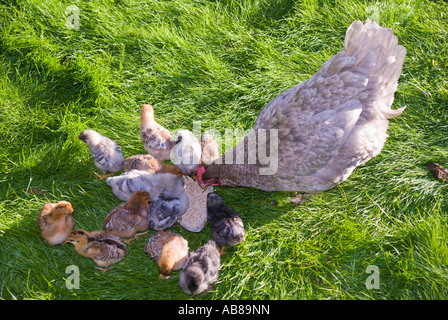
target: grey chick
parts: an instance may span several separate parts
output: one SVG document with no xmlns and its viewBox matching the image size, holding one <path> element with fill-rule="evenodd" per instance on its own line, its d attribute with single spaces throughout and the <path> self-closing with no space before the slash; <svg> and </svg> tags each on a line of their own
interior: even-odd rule
<svg viewBox="0 0 448 320">
<path fill-rule="evenodd" d="M 193 133 L 187 130 L 180 130 L 177 136 L 176 143 L 173 147 L 171 151 L 171 160 L 180 170 L 185 176 L 195 177 L 197 169 L 201 160 L 201 145 L 199 141 L 193 134 Z"/>
<path fill-rule="evenodd" d="M 155 201 L 161 193 L 168 191 L 171 193 L 176 195 L 182 193 L 184 189 L 184 183 L 183 178 L 171 173 L 151 172 L 133 169 L 129 171 L 107 179 L 107 183 L 112 189 L 113 194 L 123 201 L 128 201 L 134 192 L 141 190 L 146 191 L 151 195 L 151 201 Z"/>
<path fill-rule="evenodd" d="M 205 291 L 206 292 L 211 289 L 213 283 L 217 281 L 220 267 L 220 255 L 217 249 L 215 241 L 211 240 L 204 245 L 189 254 L 183 266 L 183 270 L 179 273 L 179 286 L 184 292 L 192 297 Z"/>
<path fill-rule="evenodd" d="M 115 173 L 119 171 L 124 160 L 121 149 L 116 142 L 107 137 L 102 135 L 95 131 L 91 130 L 83 130 L 79 135 L 78 139 L 84 142 L 88 147 L 93 157 L 95 166 L 102 172 L 102 175 L 95 173 L 100 179 L 104 179 L 107 175 L 106 172 L 110 172 Z"/>
<path fill-rule="evenodd" d="M 226 245 L 234 246 L 245 240 L 245 232 L 243 223 L 240 215 L 235 211 L 224 204 L 220 196 L 215 192 L 210 192 L 207 197 L 207 218 L 211 229 L 213 241 L 214 239 L 219 247 L 221 247 L 220 253 L 223 254 Z"/>
<path fill-rule="evenodd" d="M 183 191 L 174 195 L 170 192 L 164 192 L 160 194 L 156 200 L 151 202 L 149 209 L 149 228 L 153 230 L 163 230 L 168 228 L 174 225 L 182 216 L 187 210 L 189 205 L 189 198 Z"/>
</svg>

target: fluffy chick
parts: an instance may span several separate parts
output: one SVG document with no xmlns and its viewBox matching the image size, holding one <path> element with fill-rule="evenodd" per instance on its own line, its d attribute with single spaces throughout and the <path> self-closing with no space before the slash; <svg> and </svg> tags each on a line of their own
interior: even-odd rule
<svg viewBox="0 0 448 320">
<path fill-rule="evenodd" d="M 129 200 L 132 195 L 135 191 L 142 190 L 147 191 L 151 196 L 151 200 L 154 201 L 158 198 L 160 194 L 167 191 L 171 194 L 179 194 L 183 192 L 184 188 L 184 179 L 180 177 L 170 173 L 151 172 L 147 171 L 133 169 L 118 176 L 108 178 L 107 183 L 112 189 L 112 191 L 120 200 L 125 201 Z"/>
<path fill-rule="evenodd" d="M 130 239 L 138 236 L 137 232 L 142 231 L 146 231 L 148 228 L 148 214 L 150 195 L 145 191 L 136 191 L 127 202 L 120 205 L 110 212 L 104 221 L 104 231 L 122 238 Z"/>
<path fill-rule="evenodd" d="M 72 230 L 65 242 L 74 244 L 76 252 L 82 256 L 92 259 L 96 263 L 97 267 L 95 267 L 103 272 L 108 271 L 110 266 L 119 262 L 123 259 L 127 252 L 126 246 L 119 240 L 101 231 L 97 231 L 90 233 L 82 229 L 75 229 L 77 230 Z"/>
<path fill-rule="evenodd" d="M 79 135 L 78 139 L 84 142 L 88 147 L 94 159 L 94 163 L 97 168 L 102 172 L 101 176 L 95 172 L 95 173 L 100 179 L 104 179 L 108 175 L 105 173 L 110 172 L 115 173 L 119 171 L 124 160 L 121 150 L 117 143 L 109 138 L 98 133 L 92 130 L 83 130 Z"/>
<path fill-rule="evenodd" d="M 51 245 L 57 245 L 65 242 L 66 238 L 73 228 L 75 224 L 75 222 L 72 216 L 73 210 L 71 203 L 66 201 L 61 201 L 57 203 L 46 203 L 40 211 L 38 218 L 38 226 L 41 231 L 41 235 L 44 240 Z"/>
<path fill-rule="evenodd" d="M 168 228 L 174 225 L 182 216 L 187 210 L 189 205 L 189 199 L 185 192 L 183 191 L 179 193 L 175 194 L 170 191 L 167 191 L 160 194 L 157 199 L 151 202 L 149 209 L 149 228 L 153 230 L 163 230 Z"/>
<path fill-rule="evenodd" d="M 196 174 L 196 170 L 198 167 L 201 160 L 201 145 L 197 138 L 193 134 L 193 133 L 187 130 L 180 130 L 178 133 L 175 146 L 171 149 L 171 161 L 177 166 L 178 166 L 182 173 L 187 176 L 194 177 Z"/>
<path fill-rule="evenodd" d="M 159 231 L 148 239 L 148 241 L 145 247 L 145 251 L 152 260 L 156 261 L 159 267 L 160 274 L 159 279 L 168 279 L 173 270 L 178 270 L 182 268 L 182 266 L 188 255 L 189 249 L 187 240 L 178 234 L 173 232 Z"/>
<path fill-rule="evenodd" d="M 140 137 L 146 151 L 153 156 L 161 161 L 170 159 L 170 152 L 175 143 L 174 139 L 170 132 L 165 128 L 155 121 L 154 114 L 154 110 L 152 106 L 147 104 L 143 104 L 141 108 L 140 115 Z"/>
<path fill-rule="evenodd" d="M 189 254 L 182 268 L 183 268 L 179 275 L 179 286 L 185 293 L 193 297 L 198 294 L 211 289 L 212 284 L 217 281 L 220 265 L 220 255 L 217 249 L 216 244 L 212 239 L 204 245 Z"/>
<path fill-rule="evenodd" d="M 201 137 L 201 165 L 207 165 L 211 164 L 214 160 L 218 158 L 219 154 L 219 151 L 218 144 L 208 132 L 204 132 Z"/>
<path fill-rule="evenodd" d="M 126 158 L 123 163 L 123 167 L 126 172 L 133 170 L 142 170 L 150 172 L 161 172 L 170 173 L 174 174 L 178 176 L 182 176 L 182 173 L 178 167 L 174 165 L 167 164 L 149 154 L 142 155 L 137 155 L 131 156 Z"/>
<path fill-rule="evenodd" d="M 220 254 L 223 254 L 226 245 L 234 246 L 245 240 L 245 232 L 243 223 L 240 215 L 223 203 L 221 197 L 215 192 L 210 192 L 207 197 L 207 217 L 212 233 L 212 237 L 221 248 Z"/>
</svg>

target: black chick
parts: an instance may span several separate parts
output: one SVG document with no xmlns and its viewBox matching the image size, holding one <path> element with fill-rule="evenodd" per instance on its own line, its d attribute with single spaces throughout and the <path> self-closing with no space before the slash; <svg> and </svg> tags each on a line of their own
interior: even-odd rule
<svg viewBox="0 0 448 320">
<path fill-rule="evenodd" d="M 240 215 L 223 203 L 221 197 L 215 192 L 210 192 L 207 197 L 207 217 L 212 233 L 212 237 L 216 242 L 219 247 L 221 247 L 220 254 L 224 253 L 225 246 L 229 245 L 233 246 L 238 244 L 245 240 L 245 232 L 243 223 Z"/>
</svg>

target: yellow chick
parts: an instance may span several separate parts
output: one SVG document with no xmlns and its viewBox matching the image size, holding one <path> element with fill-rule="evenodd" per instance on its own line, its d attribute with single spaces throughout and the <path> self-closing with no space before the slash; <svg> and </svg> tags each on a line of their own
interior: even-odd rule
<svg viewBox="0 0 448 320">
<path fill-rule="evenodd" d="M 104 221 L 104 231 L 120 237 L 130 239 L 124 242 L 128 242 L 132 239 L 144 233 L 137 234 L 137 232 L 145 231 L 148 229 L 149 217 L 149 212 L 148 214 L 150 197 L 148 192 L 139 190 L 133 193 L 131 197 L 127 202 L 120 205 L 110 212 Z"/>
<path fill-rule="evenodd" d="M 178 234 L 173 232 L 159 231 L 150 237 L 145 247 L 145 251 L 151 259 L 157 262 L 160 272 L 159 279 L 168 279 L 170 276 L 173 270 L 178 270 L 182 268 L 182 266 L 188 255 L 189 249 L 187 240 Z"/>
<path fill-rule="evenodd" d="M 38 226 L 41 231 L 41 235 L 44 240 L 51 245 L 57 245 L 65 242 L 68 235 L 73 228 L 75 224 L 74 220 L 72 216 L 73 210 L 71 203 L 66 201 L 61 201 L 57 203 L 46 203 L 40 211 L 38 218 Z"/>
<path fill-rule="evenodd" d="M 75 247 L 76 252 L 82 256 L 92 259 L 97 266 L 96 268 L 104 272 L 105 272 L 111 268 L 108 267 L 119 262 L 123 259 L 127 252 L 126 246 L 120 241 L 115 238 L 111 237 L 104 232 L 96 231 L 90 233 L 82 229 L 71 230 L 65 243 L 72 243 Z"/>
</svg>

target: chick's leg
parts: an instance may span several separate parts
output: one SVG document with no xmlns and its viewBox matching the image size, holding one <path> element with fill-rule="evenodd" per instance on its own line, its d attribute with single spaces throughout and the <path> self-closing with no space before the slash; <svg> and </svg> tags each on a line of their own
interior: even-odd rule
<svg viewBox="0 0 448 320">
<path fill-rule="evenodd" d="M 100 179 L 98 180 L 102 180 L 103 179 L 114 175 L 114 173 L 106 174 L 106 172 L 102 173 L 102 175 L 100 175 L 96 172 L 93 173 Z"/>
<path fill-rule="evenodd" d="M 108 272 L 107 271 L 111 268 L 94 267 L 97 269 L 102 271 L 102 273 Z"/>
<path fill-rule="evenodd" d="M 147 231 L 146 232 L 138 233 L 137 233 L 132 237 L 128 239 L 124 239 L 123 241 L 128 244 L 133 240 L 137 239 L 138 237 L 147 233 L 149 232 Z"/>
<path fill-rule="evenodd" d="M 219 251 L 220 256 L 221 255 L 224 255 L 226 253 L 225 250 L 225 246 L 222 246 Z"/>
</svg>

